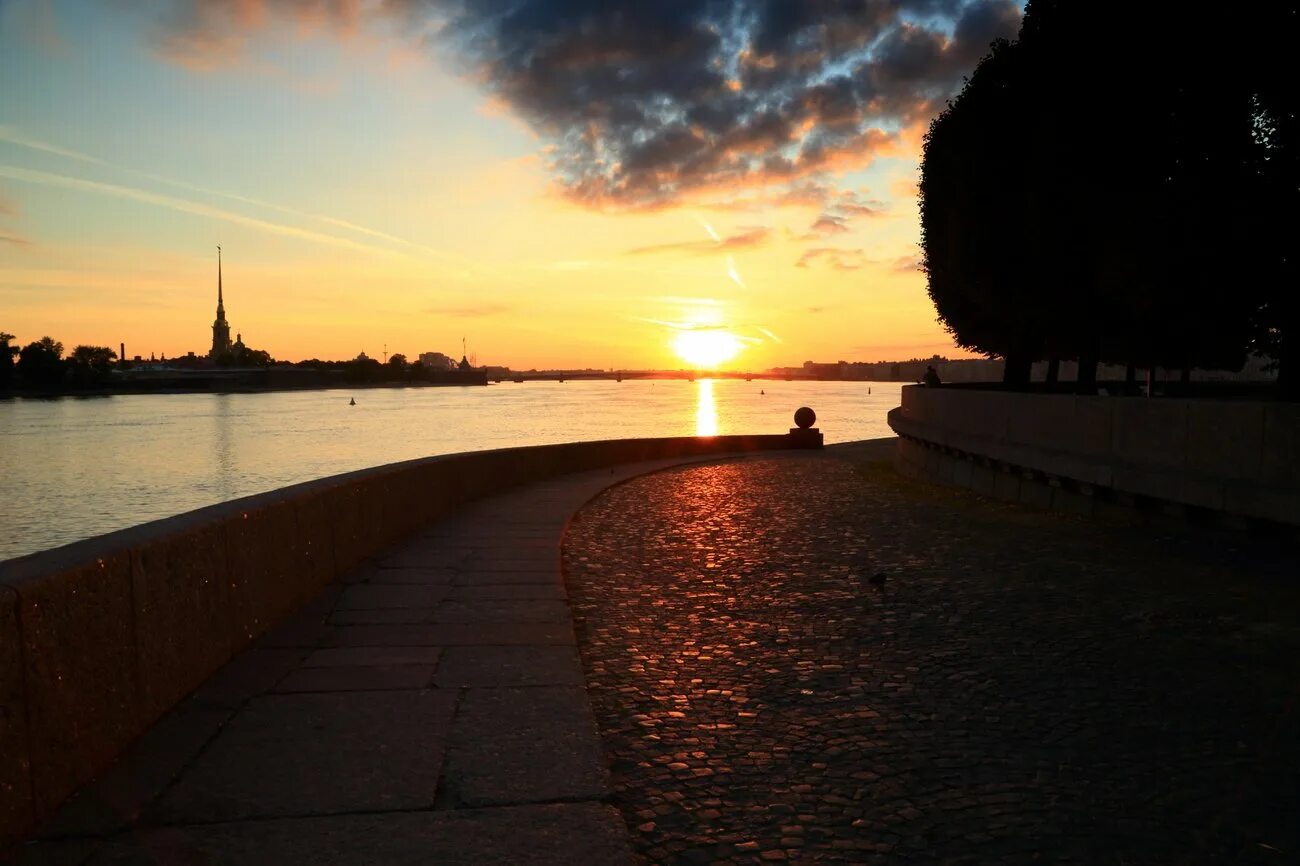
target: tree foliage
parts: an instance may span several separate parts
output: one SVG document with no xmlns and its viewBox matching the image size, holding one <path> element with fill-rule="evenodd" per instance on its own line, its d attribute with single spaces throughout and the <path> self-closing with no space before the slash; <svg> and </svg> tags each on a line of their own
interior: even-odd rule
<svg viewBox="0 0 1300 866">
<path fill-rule="evenodd" d="M 8 390 L 11 386 L 14 373 L 14 356 L 18 354 L 19 348 L 10 345 L 10 341 L 14 339 L 15 335 L 0 330 L 0 390 Z"/>
<path fill-rule="evenodd" d="M 996 43 L 958 95 L 933 123 L 926 138 L 920 188 L 923 245 L 930 292 L 941 320 L 965 348 L 1005 356 L 1010 381 L 1027 381 L 1030 360 L 1076 358 L 1084 380 L 1099 360 L 1146 366 L 1240 368 L 1251 340 L 1270 351 L 1282 344 L 1287 300 L 1294 299 L 1293 241 L 1281 234 L 1279 215 L 1295 204 L 1294 141 L 1294 114 L 1294 90 L 1279 85 L 1280 61 L 1255 62 L 1262 26 L 1295 33 L 1295 0 L 1256 16 L 1205 16 L 1170 1 L 1118 6 L 1070 0 L 1031 0 L 1017 41 Z"/>
<path fill-rule="evenodd" d="M 20 349 L 16 372 L 26 384 L 40 386 L 52 386 L 61 383 L 65 373 L 65 365 L 62 359 L 64 349 L 62 343 L 47 336 Z"/>
<path fill-rule="evenodd" d="M 77 345 L 67 360 L 67 367 L 74 384 L 82 386 L 105 383 L 110 379 L 113 360 L 117 359 L 117 353 L 108 347 Z"/>
</svg>

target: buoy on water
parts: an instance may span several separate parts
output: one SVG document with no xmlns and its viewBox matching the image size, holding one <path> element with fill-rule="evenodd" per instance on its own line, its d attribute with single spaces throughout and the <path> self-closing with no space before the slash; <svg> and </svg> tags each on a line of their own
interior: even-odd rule
<svg viewBox="0 0 1300 866">
<path fill-rule="evenodd" d="M 355 398 L 351 398 L 350 401 L 349 405 L 353 406 L 357 405 L 356 404 Z"/>
</svg>

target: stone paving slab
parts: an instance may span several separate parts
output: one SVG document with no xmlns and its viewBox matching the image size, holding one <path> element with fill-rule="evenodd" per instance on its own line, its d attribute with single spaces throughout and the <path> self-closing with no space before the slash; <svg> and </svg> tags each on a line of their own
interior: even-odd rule
<svg viewBox="0 0 1300 866">
<path fill-rule="evenodd" d="M 436 665 L 443 651 L 440 647 L 417 646 L 369 646 L 365 647 L 340 647 L 319 649 L 309 655 L 302 664 L 303 668 L 342 666 L 363 666 Z"/>
<path fill-rule="evenodd" d="M 600 804 L 582 803 L 414 813 L 396 813 L 261 821 L 150 831 L 131 839 L 111 842 L 93 856 L 85 866 L 156 866 L 160 863 L 214 866 L 292 866 L 318 864 L 337 866 L 514 866 L 525 864 L 532 866 L 620 866 L 633 863 L 626 844 L 626 831 L 616 810 Z"/>
<path fill-rule="evenodd" d="M 529 688 L 472 688 L 466 691 L 458 710 L 445 770 L 446 795 L 462 806 L 471 807 L 565 800 L 598 800 L 609 794 L 604 757 L 585 692 L 581 687 L 545 686 Z"/>
<path fill-rule="evenodd" d="M 432 612 L 431 620 L 436 623 L 486 624 L 513 623 L 570 623 L 569 608 L 563 600 L 549 599 L 476 599 L 472 600 L 447 600 L 440 603 Z"/>
<path fill-rule="evenodd" d="M 41 830 L 41 837 L 52 838 L 71 836 L 104 835 L 122 830 L 139 819 L 145 809 L 201 751 L 231 717 L 233 709 L 196 706 L 168 715 L 136 741 L 124 756 L 99 778 L 76 793 Z"/>
<path fill-rule="evenodd" d="M 349 610 L 431 608 L 443 599 L 450 590 L 445 586 L 409 585 L 382 585 L 360 584 L 349 587 L 340 597 L 334 611 Z"/>
<path fill-rule="evenodd" d="M 562 587 L 557 572 L 543 569 L 525 570 L 468 569 L 456 574 L 452 586 L 519 585 L 533 585 L 549 587 Z"/>
<path fill-rule="evenodd" d="M 611 483 L 681 461 L 663 461 L 577 475 L 486 501 L 359 566 L 260 639 L 196 690 L 47 825 L 44 832 L 62 834 L 21 847 L 21 862 L 50 864 L 125 863 L 621 863 L 630 861 L 626 829 L 616 812 L 598 802 L 608 793 L 607 774 L 584 690 L 559 565 L 562 531 L 575 509 Z"/>
<path fill-rule="evenodd" d="M 445 688 L 481 687 L 505 687 L 551 685 L 581 686 L 585 683 L 577 651 L 571 647 L 504 647 L 492 646 L 488 647 L 449 647 L 444 650 L 434 683 Z"/>
<path fill-rule="evenodd" d="M 468 624 L 455 623 L 431 624 L 360 625 L 339 627 L 324 639 L 327 645 L 344 646 L 442 646 L 573 645 L 574 641 L 571 624 L 565 623 L 536 623 L 516 624 L 512 623 Z"/>
<path fill-rule="evenodd" d="M 301 647 L 266 647 L 250 649 L 239 655 L 206 681 L 187 699 L 186 704 L 213 708 L 236 709 L 253 696 L 270 691 L 274 685 L 299 666 L 309 651 Z"/>
<path fill-rule="evenodd" d="M 410 584 L 436 586 L 451 584 L 458 572 L 447 568 L 393 568 L 377 567 L 367 573 L 365 581 L 373 585 L 392 584 Z"/>
<path fill-rule="evenodd" d="M 380 608 L 382 609 L 373 609 L 338 610 L 330 614 L 326 623 L 333 626 L 396 624 L 418 624 L 430 622 L 433 617 L 433 608 L 421 608 L 406 609 Z"/>
<path fill-rule="evenodd" d="M 279 693 L 349 691 L 375 691 L 430 688 L 435 669 L 434 665 L 395 665 L 389 666 L 363 665 L 346 667 L 341 666 L 304 668 L 295 671 L 278 684 L 275 691 Z"/>
<path fill-rule="evenodd" d="M 451 587 L 447 599 L 464 601 L 494 599 L 567 599 L 567 593 L 564 587 L 555 582 L 523 584 L 482 584 L 460 585 Z"/>
<path fill-rule="evenodd" d="M 414 692 L 352 692 L 328 694 L 271 695 L 254 699 L 222 732 L 159 802 L 149 817 L 162 824 L 206 823 L 250 818 L 430 808 L 434 805 L 438 777 L 455 705 L 454 693 L 430 690 Z"/>
</svg>

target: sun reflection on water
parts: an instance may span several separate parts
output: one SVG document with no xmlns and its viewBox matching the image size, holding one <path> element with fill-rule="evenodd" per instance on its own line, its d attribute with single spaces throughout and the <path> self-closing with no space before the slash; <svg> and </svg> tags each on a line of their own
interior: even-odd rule
<svg viewBox="0 0 1300 866">
<path fill-rule="evenodd" d="M 718 435 L 718 420 L 713 388 L 714 380 L 705 378 L 698 381 L 697 387 L 696 435 L 702 437 L 710 437 Z"/>
</svg>

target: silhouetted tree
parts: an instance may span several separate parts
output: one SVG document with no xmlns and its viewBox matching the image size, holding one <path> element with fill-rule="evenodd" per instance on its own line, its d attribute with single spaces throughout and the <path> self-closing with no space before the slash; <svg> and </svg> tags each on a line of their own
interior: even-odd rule
<svg viewBox="0 0 1300 866">
<path fill-rule="evenodd" d="M 14 356 L 19 352 L 18 348 L 10 345 L 10 340 L 14 339 L 14 335 L 0 330 L 0 390 L 8 390 L 12 385 L 14 370 Z"/>
<path fill-rule="evenodd" d="M 922 231 L 929 288 L 940 316 L 962 346 L 1006 357 L 1006 381 L 1027 382 L 1029 358 L 1077 358 L 1081 388 L 1088 388 L 1100 360 L 1148 366 L 1240 368 L 1262 298 L 1247 262 L 1262 233 L 1240 216 L 1251 211 L 1257 192 L 1256 96 L 1242 24 L 1250 16 L 1206 16 L 1170 0 L 1117 7 L 1071 0 L 1030 0 L 1018 41 L 996 44 L 948 108 L 935 120 L 926 139 L 921 184 Z"/>
<path fill-rule="evenodd" d="M 67 360 L 67 367 L 74 384 L 81 386 L 104 383 L 110 378 L 112 361 L 117 357 L 116 352 L 106 347 L 77 345 Z"/>
<path fill-rule="evenodd" d="M 26 385 L 47 386 L 56 385 L 62 381 L 65 371 L 65 364 L 62 359 L 63 353 L 63 344 L 47 336 L 20 349 L 17 372 Z"/>
<path fill-rule="evenodd" d="M 407 378 L 408 374 L 408 364 L 406 356 L 400 353 L 395 353 L 389 357 L 387 363 L 387 377 L 391 380 L 403 380 Z"/>
<path fill-rule="evenodd" d="M 1024 174 L 1027 167 L 1020 150 L 1029 131 L 1023 121 L 1030 117 L 1024 76 L 1020 71 L 1023 51 L 1018 44 L 999 41 L 981 62 L 959 96 L 933 122 L 925 140 L 920 195 L 924 258 L 929 290 L 941 320 L 961 347 L 1005 357 L 1005 381 L 1028 382 L 1030 363 L 1044 351 L 1041 286 L 1032 283 L 1025 258 L 1025 220 L 1032 208 L 1023 200 L 1033 184 Z"/>
<path fill-rule="evenodd" d="M 1254 144 L 1255 197 L 1251 227 L 1259 239 L 1255 254 L 1251 258 L 1263 297 L 1253 325 L 1252 350 L 1276 361 L 1279 385 L 1283 394 L 1293 399 L 1300 397 L 1300 275 L 1293 224 L 1300 207 L 1300 97 L 1292 81 L 1294 74 L 1293 52 L 1300 35 L 1300 4 L 1294 0 L 1275 0 L 1259 8 L 1245 64 L 1251 75 L 1251 118 Z"/>
</svg>

